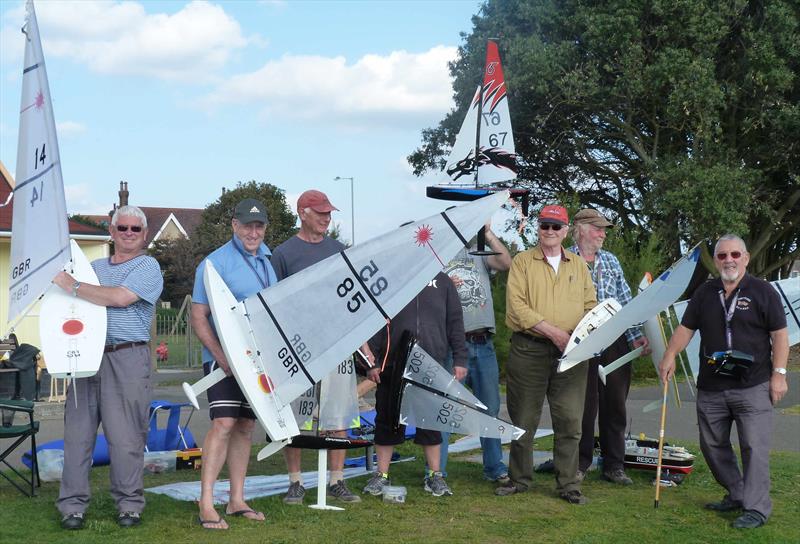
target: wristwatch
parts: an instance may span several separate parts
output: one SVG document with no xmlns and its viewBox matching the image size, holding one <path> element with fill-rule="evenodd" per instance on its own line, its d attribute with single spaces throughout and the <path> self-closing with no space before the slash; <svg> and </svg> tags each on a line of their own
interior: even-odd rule
<svg viewBox="0 0 800 544">
<path fill-rule="evenodd" d="M 78 290 L 81 284 L 81 282 L 77 281 L 75 281 L 72 286 L 72 293 L 74 297 L 77 297 L 78 293 Z"/>
<path fill-rule="evenodd" d="M 787 369 L 782 367 L 775 367 L 774 369 L 773 367 L 773 372 L 780 374 L 785 376 L 787 373 Z"/>
</svg>

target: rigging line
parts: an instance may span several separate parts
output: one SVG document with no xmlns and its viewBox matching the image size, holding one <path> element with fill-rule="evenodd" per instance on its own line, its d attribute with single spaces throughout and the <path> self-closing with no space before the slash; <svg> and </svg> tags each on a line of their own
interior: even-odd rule
<svg viewBox="0 0 800 544">
<path fill-rule="evenodd" d="M 450 219 L 444 210 L 441 215 L 447 223 L 457 236 L 464 246 L 465 248 L 469 248 L 470 246 L 467 240 L 463 236 Z"/>
<path fill-rule="evenodd" d="M 385 319 L 389 320 L 390 316 L 386 313 L 364 281 L 355 269 L 344 250 L 339 252 L 339 253 L 355 277 L 357 281 L 370 299 Z"/>
<path fill-rule="evenodd" d="M 800 321 L 786 294 L 778 283 L 774 283 L 774 285 L 779 292 L 782 297 L 786 302 L 787 307 L 792 316 L 797 324 L 800 325 Z"/>
<path fill-rule="evenodd" d="M 257 295 L 262 304 L 288 349 L 292 354 L 295 361 L 303 372 L 311 385 L 316 383 L 314 379 L 313 379 L 291 344 L 283 330 L 260 292 Z"/>
</svg>

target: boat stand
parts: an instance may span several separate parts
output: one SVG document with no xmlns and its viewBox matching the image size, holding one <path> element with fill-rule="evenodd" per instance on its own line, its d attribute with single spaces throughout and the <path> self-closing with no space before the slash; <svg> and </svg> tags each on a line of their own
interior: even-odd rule
<svg viewBox="0 0 800 544">
<path fill-rule="evenodd" d="M 309 508 L 321 510 L 343 511 L 345 509 L 340 507 L 329 505 L 326 503 L 327 493 L 327 449 L 320 449 L 318 452 L 317 499 L 317 503 L 315 504 L 309 505 Z"/>
</svg>

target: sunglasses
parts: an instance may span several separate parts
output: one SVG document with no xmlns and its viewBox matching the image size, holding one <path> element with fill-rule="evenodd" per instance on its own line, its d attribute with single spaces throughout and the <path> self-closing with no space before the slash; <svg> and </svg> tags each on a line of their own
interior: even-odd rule
<svg viewBox="0 0 800 544">
<path fill-rule="evenodd" d="M 718 260 L 723 261 L 728 257 L 729 253 L 727 252 L 720 252 L 716 254 L 716 256 Z M 742 252 L 738 251 L 731 251 L 730 254 L 731 258 L 735 259 L 739 259 L 742 255 Z"/>
<path fill-rule="evenodd" d="M 137 233 L 142 232 L 143 228 L 144 227 L 140 226 L 116 225 L 116 230 L 120 232 L 127 232 L 130 227 L 131 232 Z"/>
<path fill-rule="evenodd" d="M 544 223 L 539 225 L 539 228 L 546 231 L 549 230 L 557 231 L 561 230 L 564 226 L 559 224 Z"/>
</svg>

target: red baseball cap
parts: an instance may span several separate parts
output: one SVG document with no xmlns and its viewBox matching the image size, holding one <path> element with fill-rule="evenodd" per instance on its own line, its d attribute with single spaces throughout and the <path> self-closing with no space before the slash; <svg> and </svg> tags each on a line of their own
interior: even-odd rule
<svg viewBox="0 0 800 544">
<path fill-rule="evenodd" d="M 564 225 L 568 225 L 569 221 L 567 209 L 559 205 L 548 205 L 543 208 L 539 214 L 538 219 L 540 223 L 554 223 Z"/>
<path fill-rule="evenodd" d="M 306 190 L 299 198 L 297 204 L 298 211 L 303 209 L 310 208 L 319 213 L 325 213 L 335 211 L 339 209 L 332 205 L 327 196 L 323 192 L 316 190 Z"/>
</svg>

